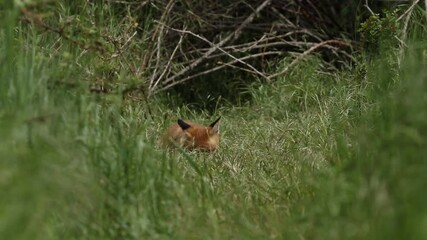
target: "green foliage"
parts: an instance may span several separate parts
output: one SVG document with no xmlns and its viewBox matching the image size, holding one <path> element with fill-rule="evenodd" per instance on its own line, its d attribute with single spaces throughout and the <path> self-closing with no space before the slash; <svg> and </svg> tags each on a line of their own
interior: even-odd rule
<svg viewBox="0 0 427 240">
<path fill-rule="evenodd" d="M 394 11 L 385 10 L 382 17 L 378 14 L 371 15 L 365 22 L 361 23 L 359 31 L 362 35 L 363 41 L 365 45 L 367 52 L 371 51 L 375 53 L 379 53 L 380 47 L 386 49 L 392 48 L 396 48 L 398 43 L 399 28 L 397 18 L 398 9 L 392 10 Z"/>
<path fill-rule="evenodd" d="M 378 105 L 361 118 L 358 127 L 359 132 L 353 139 L 357 141 L 353 143 L 338 142 L 339 161 L 343 164 L 332 172 L 328 168 L 320 177 L 316 192 L 317 198 L 309 204 L 318 205 L 312 208 L 312 212 L 306 211 L 309 218 L 317 219 L 330 229 L 314 229 L 317 234 L 332 238 L 380 239 L 400 238 L 424 239 L 426 232 L 422 230 L 427 209 L 420 203 L 426 200 L 427 195 L 422 190 L 427 182 L 424 174 L 426 166 L 423 160 L 427 136 L 425 130 L 425 122 L 427 105 L 425 100 L 420 96 L 426 93 L 425 79 L 427 75 L 425 64 L 420 64 L 420 54 L 415 53 L 426 48 L 425 43 L 421 46 L 413 47 L 406 58 L 398 83 L 391 87 L 382 85 L 394 71 L 390 69 L 378 67 L 371 69 L 375 74 L 373 85 L 366 93 Z M 387 91 L 377 91 L 376 87 L 388 89 Z"/>
<path fill-rule="evenodd" d="M 2 194 L 0 201 L 0 209 L 2 213 L 0 221 L 0 238 L 29 239 L 56 239 L 60 236 L 66 237 L 76 235 L 81 231 L 81 224 L 87 224 L 91 218 L 90 213 L 96 210 L 96 202 L 98 197 L 96 184 L 93 184 L 93 173 L 85 168 L 86 164 L 82 159 L 71 138 L 64 133 L 69 129 L 63 127 L 61 113 L 68 111 L 69 105 L 62 104 L 59 111 L 55 103 L 54 93 L 49 92 L 47 88 L 47 78 L 55 70 L 45 71 L 46 64 L 36 50 L 36 43 L 41 40 L 32 32 L 22 32 L 16 24 L 17 8 L 2 16 L 1 34 L 0 41 L 5 49 L 0 54 L 0 58 L 2 62 L 0 76 L 2 86 L 0 90 L 0 133 L 2 137 L 0 141 L 0 187 Z M 24 42 L 27 48 L 21 48 Z M 68 120 L 74 119 L 71 115 Z"/>
</svg>

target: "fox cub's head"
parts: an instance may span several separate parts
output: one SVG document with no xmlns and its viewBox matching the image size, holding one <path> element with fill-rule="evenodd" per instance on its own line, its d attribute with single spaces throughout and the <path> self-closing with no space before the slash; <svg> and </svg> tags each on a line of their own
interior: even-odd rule
<svg viewBox="0 0 427 240">
<path fill-rule="evenodd" d="M 203 150 L 212 151 L 217 149 L 219 145 L 219 123 L 220 118 L 219 118 L 208 126 L 204 126 L 190 121 L 185 121 L 180 119 L 168 129 L 168 138 L 173 144 L 177 144 L 185 148 L 190 149 L 198 149 Z"/>
</svg>

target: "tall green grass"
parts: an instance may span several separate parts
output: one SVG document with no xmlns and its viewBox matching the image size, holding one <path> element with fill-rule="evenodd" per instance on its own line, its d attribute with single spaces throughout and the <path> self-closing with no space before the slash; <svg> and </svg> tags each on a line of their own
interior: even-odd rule
<svg viewBox="0 0 427 240">
<path fill-rule="evenodd" d="M 0 113 L 0 165 L 0 185 L 1 189 L 0 206 L 1 217 L 0 222 L 0 237 L 7 239 L 56 239 L 60 236 L 68 236 L 68 232 L 73 232 L 80 228 L 79 223 L 86 222 L 87 212 L 91 212 L 95 207 L 96 192 L 97 186 L 93 182 L 93 174 L 87 169 L 87 165 L 81 158 L 81 153 L 76 147 L 72 137 L 65 133 L 74 126 L 64 127 L 63 120 L 73 104 L 65 104 L 57 105 L 55 95 L 60 95 L 60 92 L 53 93 L 48 90 L 48 80 L 56 71 L 60 71 L 58 64 L 44 60 L 37 47 L 42 39 L 30 30 L 26 31 L 17 25 L 18 9 L 10 9 L 1 13 L 2 20 L 0 34 L 0 41 L 2 48 L 0 55 L 1 64 Z M 71 116 L 69 120 L 76 118 Z"/>
<path fill-rule="evenodd" d="M 411 44 L 399 70 L 379 55 L 375 61 L 366 64 L 366 75 L 352 71 L 337 73 L 333 75 L 322 73 L 321 61 L 314 56 L 271 84 L 255 84 L 247 90 L 253 101 L 239 105 L 217 106 L 214 114 L 222 116 L 220 150 L 212 154 L 158 149 L 154 143 L 160 133 L 180 116 L 208 124 L 214 117 L 204 111 L 193 111 L 191 107 L 181 106 L 171 109 L 164 104 L 164 99 L 155 99 L 150 103 L 154 114 L 148 118 L 144 106 L 124 101 L 119 93 L 99 94 L 88 91 L 88 84 L 73 86 L 58 83 L 85 76 L 79 72 L 83 68 L 92 71 L 97 59 L 92 53 L 81 57 L 71 43 L 64 43 L 59 49 L 54 48 L 55 36 L 41 34 L 31 26 L 18 24 L 16 10 L 3 11 L 0 35 L 0 79 L 0 239 L 407 239 L 423 239 L 427 237 L 426 185 L 427 101 L 426 43 L 422 40 Z"/>
</svg>

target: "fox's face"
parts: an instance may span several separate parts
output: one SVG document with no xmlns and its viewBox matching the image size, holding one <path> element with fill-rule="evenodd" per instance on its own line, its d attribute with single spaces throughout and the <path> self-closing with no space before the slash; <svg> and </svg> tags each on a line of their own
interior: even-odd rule
<svg viewBox="0 0 427 240">
<path fill-rule="evenodd" d="M 169 142 L 175 145 L 177 144 L 185 148 L 190 149 L 197 149 L 209 151 L 212 151 L 217 149 L 219 145 L 219 122 L 220 118 L 219 118 L 208 126 L 204 126 L 190 121 L 185 121 L 180 119 L 168 129 L 167 136 Z"/>
</svg>

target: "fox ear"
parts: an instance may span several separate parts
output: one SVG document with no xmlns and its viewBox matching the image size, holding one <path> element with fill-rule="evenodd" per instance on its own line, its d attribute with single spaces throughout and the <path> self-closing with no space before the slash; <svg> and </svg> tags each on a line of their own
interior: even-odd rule
<svg viewBox="0 0 427 240">
<path fill-rule="evenodd" d="M 211 124 L 208 126 L 212 127 L 213 132 L 218 133 L 219 133 L 220 122 L 219 122 L 221 118 L 222 117 L 220 117 Z"/>
<path fill-rule="evenodd" d="M 191 127 L 191 126 L 182 120 L 180 119 L 179 118 L 177 122 L 179 126 L 180 126 L 182 130 L 185 130 Z"/>
</svg>

